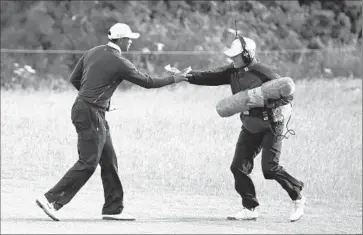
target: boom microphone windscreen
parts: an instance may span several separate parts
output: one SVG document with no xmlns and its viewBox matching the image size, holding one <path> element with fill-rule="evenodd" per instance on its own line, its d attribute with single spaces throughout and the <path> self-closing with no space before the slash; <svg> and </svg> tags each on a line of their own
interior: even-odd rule
<svg viewBox="0 0 363 235">
<path fill-rule="evenodd" d="M 222 117 L 228 117 L 240 112 L 248 111 L 249 110 L 249 106 L 247 104 L 250 99 L 249 98 L 248 94 L 248 90 L 246 90 L 237 93 L 229 97 L 223 99 L 218 102 L 216 108 L 218 114 Z"/>
<path fill-rule="evenodd" d="M 259 87 L 249 90 L 242 91 L 235 94 L 229 97 L 224 98 L 217 103 L 216 109 L 218 114 L 222 117 L 228 117 L 241 112 L 247 111 L 251 108 L 246 104 L 253 100 L 257 100 L 278 99 L 284 96 L 288 96 L 294 93 L 295 89 L 295 85 L 292 79 L 288 77 L 282 77 L 264 83 Z M 253 97 L 254 95 L 259 97 Z M 259 92 L 252 92 L 257 91 Z"/>
<path fill-rule="evenodd" d="M 265 99 L 278 99 L 282 97 L 288 96 L 294 93 L 295 89 L 295 85 L 293 80 L 289 77 L 280 77 L 282 78 L 275 79 L 262 84 L 262 92 Z"/>
</svg>

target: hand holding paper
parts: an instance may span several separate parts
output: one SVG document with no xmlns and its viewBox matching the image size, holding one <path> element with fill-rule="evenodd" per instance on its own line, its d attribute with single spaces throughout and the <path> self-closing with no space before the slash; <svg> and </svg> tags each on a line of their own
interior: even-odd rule
<svg viewBox="0 0 363 235">
<path fill-rule="evenodd" d="M 175 67 L 171 67 L 169 63 L 168 65 L 167 65 L 164 67 L 166 71 L 167 69 L 167 71 L 172 74 L 176 74 L 180 73 L 185 76 L 186 76 L 186 74 L 190 72 L 191 70 L 192 72 L 192 68 L 190 66 L 186 68 L 181 71 Z"/>
<path fill-rule="evenodd" d="M 169 64 L 164 67 L 168 72 L 169 73 L 174 77 L 176 83 L 183 81 L 187 81 L 186 75 L 192 70 L 190 66 L 186 68 L 181 71 L 175 67 L 171 67 L 170 64 Z"/>
</svg>

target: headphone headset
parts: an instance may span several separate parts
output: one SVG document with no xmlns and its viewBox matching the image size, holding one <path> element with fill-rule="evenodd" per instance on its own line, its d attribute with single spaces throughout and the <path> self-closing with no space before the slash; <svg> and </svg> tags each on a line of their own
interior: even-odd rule
<svg viewBox="0 0 363 235">
<path fill-rule="evenodd" d="M 246 49 L 246 43 L 244 39 L 241 35 L 238 35 L 237 37 L 239 40 L 242 46 L 243 51 L 242 52 L 241 54 L 243 62 L 246 64 L 248 64 L 252 62 L 252 59 L 250 54 Z"/>
</svg>

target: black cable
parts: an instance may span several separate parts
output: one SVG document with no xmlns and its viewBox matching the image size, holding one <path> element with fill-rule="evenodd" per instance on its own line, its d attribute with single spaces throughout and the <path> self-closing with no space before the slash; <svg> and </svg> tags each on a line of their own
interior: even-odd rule
<svg viewBox="0 0 363 235">
<path fill-rule="evenodd" d="M 276 131 L 274 130 L 280 123 L 284 123 L 285 119 L 284 115 L 281 113 L 283 120 L 280 122 L 276 122 L 276 124 L 272 123 L 269 124 L 269 127 L 274 136 L 278 138 L 284 139 L 288 139 L 287 135 L 290 134 L 290 135 L 294 135 L 296 134 L 294 130 L 293 129 L 289 129 L 288 126 L 290 120 L 292 115 L 290 114 L 288 119 L 286 123 L 286 128 L 287 130 L 283 135 L 281 129 L 283 130 L 283 126 L 279 131 L 274 132 Z M 290 103 L 291 108 L 292 108 L 292 104 Z M 274 127 L 270 127 L 273 125 L 274 125 Z M 276 133 L 277 132 L 279 133 Z"/>
</svg>

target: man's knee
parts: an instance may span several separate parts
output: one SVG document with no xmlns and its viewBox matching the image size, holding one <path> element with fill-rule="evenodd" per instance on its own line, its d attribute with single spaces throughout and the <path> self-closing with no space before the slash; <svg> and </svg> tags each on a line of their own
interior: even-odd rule
<svg viewBox="0 0 363 235">
<path fill-rule="evenodd" d="M 262 169 L 263 174 L 265 179 L 271 179 L 271 180 L 276 178 L 276 176 L 280 174 L 280 173 L 283 169 L 283 167 L 277 164 L 276 165 L 270 166 L 263 166 Z"/>
<path fill-rule="evenodd" d="M 97 167 L 98 163 L 99 162 L 95 160 L 87 161 L 80 160 L 77 162 L 81 165 L 81 169 L 91 174 L 93 174 L 95 171 Z"/>
<path fill-rule="evenodd" d="M 246 167 L 239 167 L 232 164 L 230 167 L 230 169 L 234 176 L 235 174 L 235 176 L 241 174 L 245 175 L 249 175 L 251 173 L 251 169 L 247 169 Z"/>
</svg>

